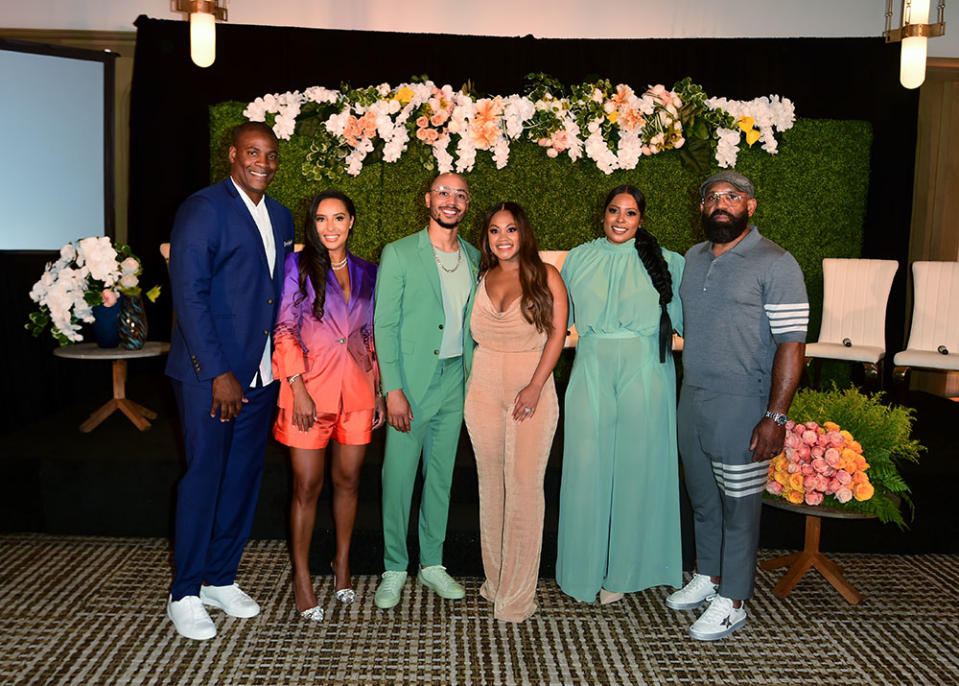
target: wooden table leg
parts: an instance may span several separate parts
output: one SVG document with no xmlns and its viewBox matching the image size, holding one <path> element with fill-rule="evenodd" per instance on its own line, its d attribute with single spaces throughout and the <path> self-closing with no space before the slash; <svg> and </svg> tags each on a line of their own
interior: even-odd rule
<svg viewBox="0 0 959 686">
<path fill-rule="evenodd" d="M 141 431 L 147 430 L 151 425 L 148 419 L 155 419 L 158 415 L 153 411 L 125 397 L 125 387 L 127 376 L 127 361 L 122 359 L 115 359 L 112 365 L 113 398 L 95 411 L 79 427 L 80 432 L 89 433 L 114 412 L 120 410 Z"/>
<path fill-rule="evenodd" d="M 862 596 L 843 576 L 840 567 L 823 555 L 819 549 L 821 529 L 821 517 L 814 515 L 806 515 L 804 549 L 800 552 L 760 563 L 761 569 L 768 570 L 790 565 L 789 569 L 773 590 L 774 594 L 781 598 L 786 597 L 811 567 L 817 569 L 830 584 L 839 591 L 849 603 L 855 605 L 860 601 Z"/>
</svg>

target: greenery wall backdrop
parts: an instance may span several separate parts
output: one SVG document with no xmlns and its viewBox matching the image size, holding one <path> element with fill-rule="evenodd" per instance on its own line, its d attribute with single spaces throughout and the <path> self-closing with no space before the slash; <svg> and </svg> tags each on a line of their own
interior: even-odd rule
<svg viewBox="0 0 959 686">
<path fill-rule="evenodd" d="M 868 187 L 872 132 L 869 122 L 798 118 L 793 128 L 777 135 L 780 142 L 777 156 L 746 146 L 739 154 L 736 169 L 752 179 L 757 189 L 758 208 L 751 221 L 763 234 L 792 252 L 804 271 L 811 309 L 809 340 L 817 340 L 822 304 L 822 258 L 827 257 L 858 257 L 861 253 Z M 626 182 L 640 187 L 648 199 L 645 225 L 666 248 L 682 253 L 704 238 L 700 227 L 698 187 L 704 177 L 685 168 L 674 150 L 643 158 L 635 169 L 604 174 L 590 160 L 548 159 L 543 148 L 529 141 L 513 141 L 508 166 L 497 171 L 488 153 L 478 151 L 475 170 L 465 175 L 471 188 L 471 209 L 461 235 L 476 245 L 485 208 L 499 202 L 512 199 L 527 208 L 542 250 L 566 250 L 601 235 L 602 200 L 610 189 Z M 358 215 L 349 249 L 360 256 L 377 262 L 383 245 L 422 228 L 429 219 L 422 199 L 436 171 L 426 146 L 412 146 L 396 163 L 374 162 L 372 155 L 357 178 L 339 174 L 336 186 L 354 200 Z M 292 210 L 297 227 L 297 241 L 302 241 L 309 199 L 325 187 L 301 173 L 311 144 L 307 136 L 280 142 L 280 167 L 268 193 Z M 247 120 L 241 113 L 248 103 L 226 102 L 210 107 L 211 183 L 229 175 L 228 151 L 233 128 Z M 422 148 L 425 154 L 416 154 L 411 148 Z"/>
</svg>

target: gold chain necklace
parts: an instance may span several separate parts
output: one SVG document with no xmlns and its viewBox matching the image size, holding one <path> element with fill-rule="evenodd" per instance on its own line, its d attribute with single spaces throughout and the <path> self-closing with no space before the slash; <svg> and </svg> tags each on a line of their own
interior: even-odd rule
<svg viewBox="0 0 959 686">
<path fill-rule="evenodd" d="M 451 269 L 445 267 L 440 260 L 436 247 L 430 243 L 434 253 L 434 257 L 437 263 L 442 270 L 447 273 L 454 273 L 460 265 L 462 260 L 462 247 L 458 245 L 457 256 L 457 261 L 455 266 Z"/>
</svg>

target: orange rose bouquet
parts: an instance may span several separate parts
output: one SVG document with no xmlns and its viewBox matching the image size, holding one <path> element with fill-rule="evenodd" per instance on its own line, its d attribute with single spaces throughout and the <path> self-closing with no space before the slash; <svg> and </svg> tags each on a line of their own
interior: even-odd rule
<svg viewBox="0 0 959 686">
<path fill-rule="evenodd" d="M 835 388 L 829 391 L 801 390 L 796 396 L 789 414 L 796 419 L 787 422 L 784 451 L 771 460 L 766 487 L 767 497 L 783 498 L 792 503 L 813 506 L 825 505 L 877 516 L 882 522 L 893 522 L 901 527 L 905 526 L 899 503 L 912 507 L 908 487 L 898 471 L 897 461 L 917 461 L 922 447 L 910 437 L 914 410 L 897 406 L 888 406 L 881 402 L 882 394 L 867 396 L 852 388 L 840 391 Z"/>
</svg>

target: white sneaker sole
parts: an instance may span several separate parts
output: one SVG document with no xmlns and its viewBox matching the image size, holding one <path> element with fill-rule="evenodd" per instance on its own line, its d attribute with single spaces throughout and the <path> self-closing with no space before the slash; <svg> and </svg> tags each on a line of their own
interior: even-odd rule
<svg viewBox="0 0 959 686">
<path fill-rule="evenodd" d="M 712 633 L 698 632 L 692 627 L 690 627 L 690 634 L 692 638 L 703 641 L 710 641 L 722 639 L 742 627 L 746 622 L 746 615 L 723 631 L 718 633 Z"/>
<path fill-rule="evenodd" d="M 684 610 L 697 609 L 710 602 L 715 595 L 714 593 L 698 601 L 696 601 L 681 603 L 674 601 L 672 601 L 668 596 L 665 603 L 668 608 L 675 610 Z"/>
</svg>

